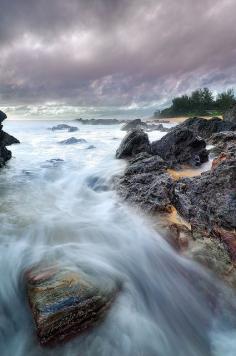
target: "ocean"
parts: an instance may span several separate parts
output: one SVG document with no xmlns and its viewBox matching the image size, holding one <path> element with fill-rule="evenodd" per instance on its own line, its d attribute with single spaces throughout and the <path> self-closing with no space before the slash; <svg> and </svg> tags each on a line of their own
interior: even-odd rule
<svg viewBox="0 0 236 356">
<path fill-rule="evenodd" d="M 124 160 L 115 160 L 115 152 L 124 134 L 120 129 L 120 125 L 106 126 L 83 125 L 75 121 L 66 121 L 80 130 L 72 133 L 65 131 L 51 131 L 51 127 L 64 121 L 52 121 L 46 120 L 5 120 L 3 129 L 20 140 L 22 144 L 9 147 L 14 156 L 0 172 L 0 218 L 1 223 L 0 246 L 0 269 L 1 273 L 0 296 L 0 356 L 180 356 L 235 356 L 236 342 L 235 316 L 233 312 L 235 302 L 232 293 L 213 276 L 197 264 L 177 254 L 153 227 L 148 217 L 123 203 L 112 188 L 113 177 L 122 173 L 126 164 Z M 72 265 L 79 270 L 92 270 L 95 274 L 118 278 L 122 281 L 122 288 L 106 318 L 100 325 L 65 344 L 52 348 L 43 348 L 39 345 L 25 291 L 25 271 L 45 257 L 52 261 L 56 258 L 64 265 Z M 73 136 L 87 141 L 71 145 L 64 145 L 59 142 Z M 156 131 L 149 134 L 151 140 L 161 138 L 165 133 Z M 212 298 L 217 301 L 212 304 Z"/>
</svg>

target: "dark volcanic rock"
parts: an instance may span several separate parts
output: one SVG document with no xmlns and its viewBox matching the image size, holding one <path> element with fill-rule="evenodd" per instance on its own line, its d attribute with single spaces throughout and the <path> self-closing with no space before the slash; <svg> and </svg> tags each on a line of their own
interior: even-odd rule
<svg viewBox="0 0 236 356">
<path fill-rule="evenodd" d="M 146 130 L 144 131 L 155 131 L 168 132 L 172 129 L 163 126 L 162 124 L 147 124 L 144 129 Z"/>
<path fill-rule="evenodd" d="M 233 257 L 236 258 L 236 235 L 235 231 L 236 225 L 236 162 L 235 158 L 222 160 L 220 164 L 214 166 L 212 170 L 204 173 L 200 176 L 181 179 L 174 184 L 173 195 L 172 201 L 178 211 L 185 219 L 189 221 L 194 228 L 218 237 L 227 244 Z"/>
<path fill-rule="evenodd" d="M 20 142 L 19 140 L 14 137 L 3 131 L 0 131 L 0 145 L 3 146 L 9 146 L 13 144 L 19 144 Z"/>
<path fill-rule="evenodd" d="M 0 167 L 3 167 L 6 162 L 12 157 L 11 151 L 10 151 L 5 147 L 7 146 L 18 143 L 20 143 L 19 140 L 12 136 L 2 130 L 2 125 L 0 125 Z M 0 123 L 7 118 L 6 114 L 1 111 L 0 112 Z"/>
<path fill-rule="evenodd" d="M 122 122 L 116 119 L 84 119 L 80 118 L 75 120 L 83 124 L 88 125 L 116 125 L 121 123 Z"/>
<path fill-rule="evenodd" d="M 67 144 L 65 145 L 80 143 L 84 143 L 88 142 L 84 139 L 78 139 L 74 137 L 70 137 L 72 138 L 69 138 L 65 140 L 58 142 L 61 144 Z"/>
<path fill-rule="evenodd" d="M 170 197 L 171 187 L 172 189 L 173 182 L 168 174 L 162 171 L 156 172 L 136 174 L 127 174 L 118 180 L 117 184 L 117 188 L 118 192 L 123 199 L 131 203 L 132 205 L 141 207 L 144 211 L 152 213 L 159 212 L 171 212 L 172 208 Z"/>
<path fill-rule="evenodd" d="M 189 164 L 195 166 L 200 165 L 208 160 L 208 154 L 206 150 L 206 144 L 204 140 L 196 136 L 191 130 L 182 128 L 178 126 L 173 130 L 172 130 L 159 140 L 152 142 L 151 147 L 152 153 L 158 155 L 169 162 L 171 165 L 182 164 Z"/>
<path fill-rule="evenodd" d="M 127 158 L 132 157 L 132 156 L 141 152 L 150 152 L 150 144 L 148 136 L 143 130 L 139 129 L 135 129 L 134 131 L 128 132 L 126 136 L 125 136 L 116 152 L 116 158 Z"/>
<path fill-rule="evenodd" d="M 110 280 L 105 283 L 100 281 L 96 283 L 87 276 L 78 272 L 56 266 L 46 267 L 38 266 L 29 271 L 26 275 L 26 284 L 28 297 L 37 330 L 39 340 L 42 345 L 54 344 L 65 341 L 79 334 L 85 330 L 95 325 L 104 318 L 107 311 L 111 305 L 118 290 L 118 284 Z"/>
<path fill-rule="evenodd" d="M 7 116 L 4 112 L 0 110 L 0 123 L 2 123 L 7 117 Z"/>
<path fill-rule="evenodd" d="M 214 145 L 214 147 L 210 149 L 211 153 L 219 155 L 219 154 L 223 152 L 228 154 L 229 152 L 233 153 L 233 151 L 236 151 L 236 131 L 224 131 L 226 132 L 222 132 L 212 135 L 212 136 L 208 142 Z"/>
<path fill-rule="evenodd" d="M 132 120 L 126 123 L 121 129 L 123 131 L 129 131 L 135 129 L 139 129 L 148 127 L 147 126 L 147 124 L 142 122 L 141 119 L 135 119 L 133 120 Z"/>
<path fill-rule="evenodd" d="M 215 133 L 226 131 L 236 130 L 236 124 L 229 122 L 224 121 L 219 118 L 213 118 L 208 120 L 203 118 L 194 117 L 186 120 L 175 128 L 173 130 L 177 128 L 182 129 L 187 129 L 191 130 L 197 135 L 205 139 L 208 139 Z"/>
<path fill-rule="evenodd" d="M 236 126 L 236 105 L 235 105 L 227 111 L 225 113 L 223 116 L 223 118 L 225 122 L 229 122 L 235 124 Z"/>
<path fill-rule="evenodd" d="M 148 173 L 162 170 L 166 170 L 168 168 L 168 164 L 160 157 L 156 155 L 151 157 L 143 158 L 142 160 L 135 158 L 132 163 L 132 161 L 130 161 L 128 166 L 125 171 L 125 175 L 131 175 L 144 173 Z"/>
</svg>

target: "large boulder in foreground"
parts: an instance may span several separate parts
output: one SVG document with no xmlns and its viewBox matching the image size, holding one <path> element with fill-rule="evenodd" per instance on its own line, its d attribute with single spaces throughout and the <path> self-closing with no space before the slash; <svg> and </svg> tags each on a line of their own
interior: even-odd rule
<svg viewBox="0 0 236 356">
<path fill-rule="evenodd" d="M 236 105 L 232 106 L 228 111 L 227 110 L 223 116 L 223 118 L 225 122 L 229 122 L 235 124 L 236 126 Z"/>
<path fill-rule="evenodd" d="M 200 165 L 208 160 L 208 154 L 206 148 L 206 144 L 204 140 L 196 136 L 194 132 L 188 129 L 182 128 L 178 126 L 172 130 L 159 140 L 152 142 L 151 147 L 153 154 L 158 155 L 162 158 L 167 161 L 172 165 L 181 164 L 189 164 L 193 166 L 197 166 Z"/>
<path fill-rule="evenodd" d="M 68 269 L 57 266 L 46 267 L 36 266 L 26 273 L 26 282 L 28 298 L 37 330 L 39 340 L 42 345 L 56 344 L 67 340 L 79 334 L 83 331 L 94 326 L 103 319 L 115 296 L 118 290 L 118 285 L 109 279 L 108 283 L 99 281 L 97 284 L 90 280 L 87 275 Z"/>
<path fill-rule="evenodd" d="M 236 123 L 228 122 L 224 121 L 221 119 L 217 117 L 209 119 L 210 120 L 206 119 L 197 117 L 193 117 L 186 120 L 182 123 L 177 126 L 177 128 L 182 129 L 188 129 L 194 132 L 196 135 L 201 137 L 207 140 L 215 133 L 226 131 L 236 130 Z"/>
<path fill-rule="evenodd" d="M 139 129 L 135 129 L 127 133 L 127 134 L 123 139 L 119 147 L 116 152 L 116 158 L 129 158 L 141 152 L 145 152 L 149 153 L 151 151 L 150 144 L 148 136 L 143 130 Z"/>
</svg>

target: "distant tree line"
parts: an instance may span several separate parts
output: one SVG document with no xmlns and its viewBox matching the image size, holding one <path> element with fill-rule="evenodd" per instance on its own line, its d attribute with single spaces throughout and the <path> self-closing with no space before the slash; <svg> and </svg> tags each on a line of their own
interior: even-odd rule
<svg viewBox="0 0 236 356">
<path fill-rule="evenodd" d="M 221 115 L 234 104 L 236 104 L 236 100 L 233 89 L 229 89 L 226 91 L 218 94 L 215 99 L 211 90 L 207 88 L 197 90 L 193 91 L 190 96 L 184 95 L 174 98 L 171 106 L 161 111 L 156 111 L 154 115 L 157 117 L 172 117 L 179 116 L 216 115 Z"/>
</svg>

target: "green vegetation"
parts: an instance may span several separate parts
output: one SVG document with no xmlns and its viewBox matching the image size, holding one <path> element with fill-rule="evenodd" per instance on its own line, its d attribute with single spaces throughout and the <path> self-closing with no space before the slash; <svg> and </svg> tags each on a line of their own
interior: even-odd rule
<svg viewBox="0 0 236 356">
<path fill-rule="evenodd" d="M 230 89 L 224 92 L 218 94 L 216 98 L 214 98 L 212 91 L 207 88 L 197 90 L 193 91 L 190 96 L 186 95 L 182 95 L 181 97 L 177 97 L 172 100 L 172 105 L 169 107 L 161 111 L 156 111 L 153 116 L 160 117 L 165 117 L 188 116 L 208 116 L 206 115 L 213 116 L 221 115 L 234 104 L 236 104 L 236 100 L 233 89 Z"/>
</svg>

